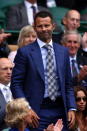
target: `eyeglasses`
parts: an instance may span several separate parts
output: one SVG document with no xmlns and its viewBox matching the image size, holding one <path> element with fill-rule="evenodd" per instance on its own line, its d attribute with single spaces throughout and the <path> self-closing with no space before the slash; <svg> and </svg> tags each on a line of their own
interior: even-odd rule
<svg viewBox="0 0 87 131">
<path fill-rule="evenodd" d="M 87 97 L 76 97 L 76 102 L 80 102 L 82 99 L 85 103 L 87 101 Z"/>
</svg>

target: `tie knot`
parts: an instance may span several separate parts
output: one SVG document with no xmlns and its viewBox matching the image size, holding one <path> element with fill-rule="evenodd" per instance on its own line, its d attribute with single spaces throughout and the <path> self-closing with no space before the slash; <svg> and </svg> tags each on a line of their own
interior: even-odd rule
<svg viewBox="0 0 87 131">
<path fill-rule="evenodd" d="M 35 9 L 35 6 L 33 5 L 32 4 L 31 8 Z"/>
<path fill-rule="evenodd" d="M 52 46 L 51 48 L 51 45 L 47 44 L 48 45 L 44 45 L 44 48 L 48 49 L 46 50 L 51 50 Z"/>
<path fill-rule="evenodd" d="M 33 13 L 36 13 L 36 8 L 33 4 L 31 7 L 33 11 Z"/>
<path fill-rule="evenodd" d="M 74 59 L 71 60 L 73 65 L 74 64 L 76 63 L 76 60 Z"/>
</svg>

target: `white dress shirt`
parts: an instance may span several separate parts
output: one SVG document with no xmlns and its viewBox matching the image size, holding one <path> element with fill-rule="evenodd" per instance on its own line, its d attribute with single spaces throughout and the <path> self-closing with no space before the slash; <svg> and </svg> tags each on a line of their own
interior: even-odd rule
<svg viewBox="0 0 87 131">
<path fill-rule="evenodd" d="M 56 7 L 56 3 L 55 0 L 47 0 L 47 7 Z"/>
<path fill-rule="evenodd" d="M 41 52 L 43 64 L 44 68 L 44 73 L 46 78 L 46 73 L 45 75 L 46 71 L 46 59 L 47 53 L 47 49 L 43 47 L 47 44 L 45 43 L 39 39 L 37 39 L 37 41 L 39 45 Z M 52 47 L 51 50 L 53 55 L 54 63 L 55 73 L 56 71 L 56 64 L 55 53 L 53 48 L 53 44 L 52 39 L 48 44 Z M 48 97 L 48 84 L 46 80 L 45 82 L 45 89 L 44 98 Z M 59 90 L 58 92 L 58 96 L 60 96 L 61 95 Z M 56 78 L 57 79 L 58 79 L 57 75 Z"/>
<path fill-rule="evenodd" d="M 33 4 L 32 4 L 29 2 L 25 0 L 26 1 L 24 1 L 27 13 L 28 18 L 28 22 L 31 26 L 32 25 L 34 21 L 33 16 L 33 11 L 31 7 L 33 5 L 35 8 L 36 6 L 36 12 L 38 12 L 38 10 L 37 3 Z"/>
<path fill-rule="evenodd" d="M 5 99 L 5 100 L 7 103 L 12 100 L 12 94 L 10 88 L 10 82 L 8 85 L 4 85 L 0 83 L 0 89 Z"/>
</svg>

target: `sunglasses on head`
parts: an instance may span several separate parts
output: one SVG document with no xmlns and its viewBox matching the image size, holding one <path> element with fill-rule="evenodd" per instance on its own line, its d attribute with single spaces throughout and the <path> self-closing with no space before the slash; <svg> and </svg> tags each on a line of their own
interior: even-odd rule
<svg viewBox="0 0 87 131">
<path fill-rule="evenodd" d="M 85 101 L 87 101 L 87 97 L 76 97 L 76 101 L 78 102 L 82 100 Z"/>
</svg>

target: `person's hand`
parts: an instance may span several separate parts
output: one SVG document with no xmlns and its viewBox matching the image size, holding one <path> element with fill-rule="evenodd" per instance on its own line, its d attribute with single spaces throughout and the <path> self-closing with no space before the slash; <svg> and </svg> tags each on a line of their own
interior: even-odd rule
<svg viewBox="0 0 87 131">
<path fill-rule="evenodd" d="M 78 82 L 82 81 L 81 80 L 85 79 L 85 78 L 87 75 L 87 65 L 83 65 L 85 66 L 82 66 L 78 75 Z"/>
<path fill-rule="evenodd" d="M 82 48 L 87 48 L 87 32 L 85 32 L 82 38 Z"/>
<path fill-rule="evenodd" d="M 68 113 L 68 119 L 69 125 L 68 123 L 69 129 L 70 129 L 74 127 L 75 123 L 75 111 L 70 110 Z"/>
<path fill-rule="evenodd" d="M 48 126 L 47 129 L 43 130 L 46 131 L 62 131 L 63 126 L 63 122 L 62 119 L 60 119 L 56 122 L 55 126 L 53 123 Z"/>
<path fill-rule="evenodd" d="M 1 43 L 8 37 L 12 35 L 9 33 L 4 33 L 0 34 L 0 43 Z"/>
<path fill-rule="evenodd" d="M 28 114 L 25 118 L 26 123 L 31 127 L 36 128 L 38 127 L 39 123 L 39 119 L 40 119 L 36 113 L 31 109 L 29 109 L 29 113 Z"/>
<path fill-rule="evenodd" d="M 62 131 L 63 126 L 63 122 L 62 119 L 59 119 L 56 123 L 54 127 L 54 131 Z"/>
<path fill-rule="evenodd" d="M 49 125 L 48 125 L 47 129 L 44 129 L 44 131 L 54 131 L 54 124 L 53 123 Z"/>
</svg>

